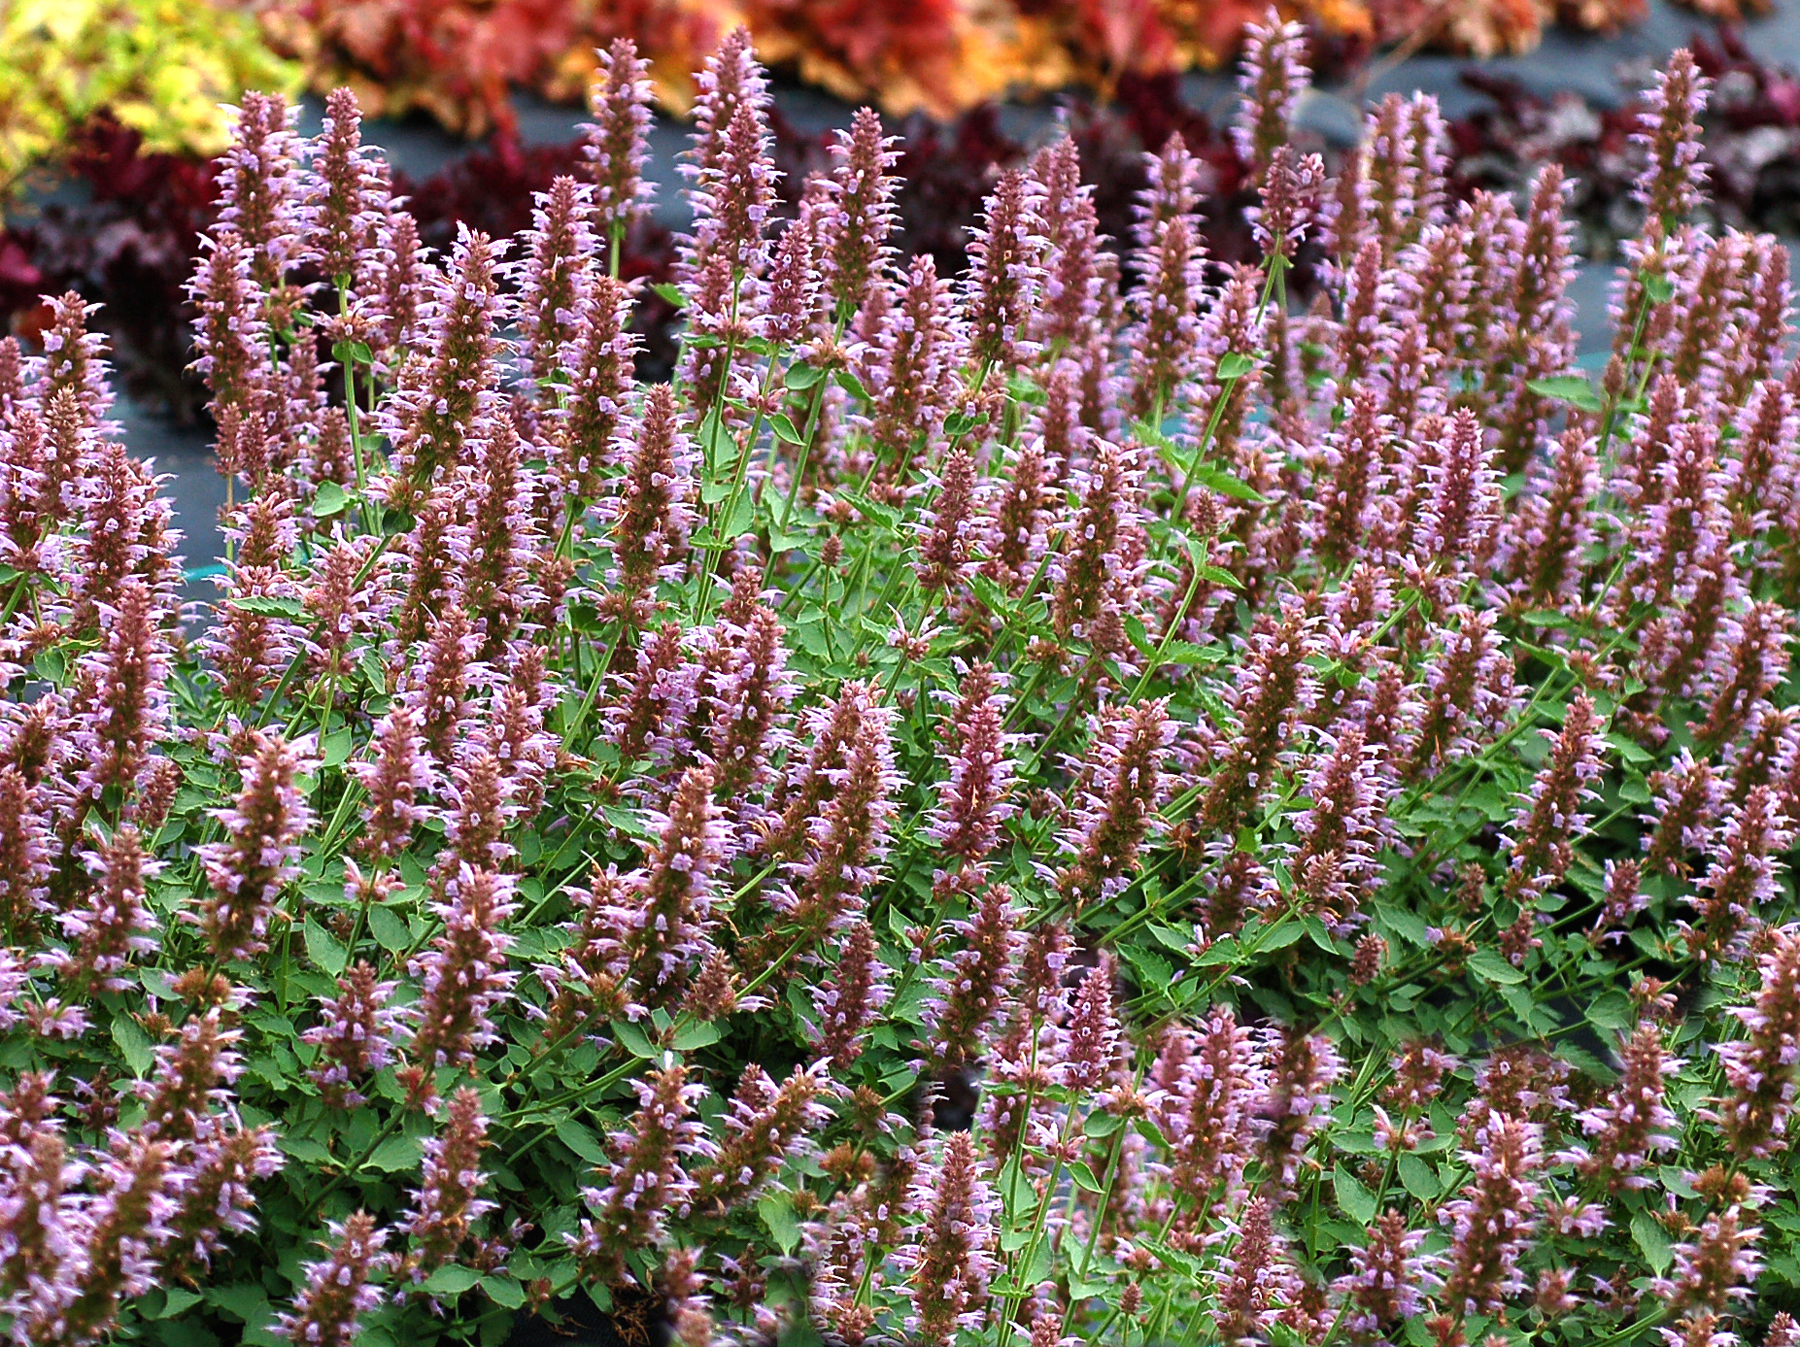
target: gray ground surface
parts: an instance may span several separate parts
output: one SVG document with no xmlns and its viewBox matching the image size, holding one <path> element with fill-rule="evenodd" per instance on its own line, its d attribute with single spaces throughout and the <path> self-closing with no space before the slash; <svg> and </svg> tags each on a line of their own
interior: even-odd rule
<svg viewBox="0 0 1800 1347">
<path fill-rule="evenodd" d="M 1551 31 L 1537 52 L 1487 61 L 1485 68 L 1541 93 L 1572 89 L 1597 102 L 1617 102 L 1625 88 L 1695 34 L 1712 32 L 1712 23 L 1660 0 L 1652 0 L 1646 22 L 1609 37 Z M 186 536 L 185 552 L 191 569 L 212 562 L 221 551 L 216 519 L 224 494 L 203 435 L 141 413 L 122 398 L 117 412 L 136 453 L 155 458 L 160 471 L 171 474 L 177 521 Z M 1302 121 L 1329 140 L 1343 144 L 1356 138 L 1362 103 L 1393 91 L 1420 90 L 1436 94 L 1452 116 L 1472 110 L 1482 99 L 1459 81 L 1469 61 L 1427 54 L 1393 64 L 1375 63 L 1360 86 L 1321 88 L 1302 107 Z M 469 148 L 426 121 L 370 122 L 365 139 L 384 148 L 396 167 L 417 178 L 430 176 Z M 1776 0 L 1777 13 L 1747 25 L 1746 38 L 1760 57 L 1800 70 L 1800 0 Z M 657 213 L 665 223 L 679 228 L 685 217 L 672 167 L 686 142 L 683 127 L 659 118 L 652 129 L 652 179 L 658 183 Z M 1573 289 L 1584 353 L 1591 363 L 1606 344 L 1609 266 L 1585 266 Z M 584 112 L 523 96 L 517 102 L 521 137 L 529 144 L 559 144 L 574 137 Z M 836 100 L 808 89 L 789 86 L 776 89 L 780 110 L 797 128 L 809 131 L 847 124 L 849 108 Z M 1196 75 L 1185 80 L 1185 97 L 1218 120 L 1228 116 L 1234 91 L 1228 76 Z M 1026 141 L 1046 130 L 1055 115 L 1053 100 L 1005 108 L 1002 122 L 1009 134 Z M 303 113 L 303 130 L 316 130 L 320 105 L 313 99 Z M 189 586 L 193 598 L 212 595 L 210 583 Z"/>
</svg>

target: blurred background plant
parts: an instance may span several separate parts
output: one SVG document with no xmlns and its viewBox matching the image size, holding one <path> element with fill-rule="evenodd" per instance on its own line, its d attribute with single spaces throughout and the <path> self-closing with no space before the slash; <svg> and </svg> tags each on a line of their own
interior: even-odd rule
<svg viewBox="0 0 1800 1347">
<path fill-rule="evenodd" d="M 511 89 L 524 87 L 554 101 L 575 102 L 592 74 L 595 48 L 619 37 L 631 38 L 650 60 L 659 101 L 674 111 L 686 110 L 693 93 L 688 74 L 726 31 L 741 23 L 751 31 L 762 60 L 846 100 L 871 100 L 893 115 L 924 111 L 941 121 L 993 99 L 1081 86 L 1110 99 L 1124 79 L 1221 68 L 1235 58 L 1246 25 L 1262 17 L 1264 0 L 707 0 L 448 0 L 233 0 L 258 15 L 273 47 L 304 62 L 314 90 L 348 84 L 385 116 L 422 110 L 463 135 L 512 130 Z M 1647 0 L 1289 0 L 1280 10 L 1313 30 L 1315 68 L 1322 73 L 1358 65 L 1378 50 L 1444 50 L 1481 57 L 1530 51 L 1553 24 L 1606 33 L 1644 19 Z M 1768 10 L 1768 0 L 1682 0 L 1695 11 L 1728 21 Z"/>
<path fill-rule="evenodd" d="M 227 120 L 220 106 L 248 87 L 292 90 L 298 86 L 299 67 L 270 51 L 251 19 L 201 0 L 9 0 L 0 13 L 0 203 L 13 196 L 33 167 L 82 146 L 82 131 L 100 114 L 137 133 L 147 150 L 205 156 L 218 153 L 227 141 Z"/>
</svg>

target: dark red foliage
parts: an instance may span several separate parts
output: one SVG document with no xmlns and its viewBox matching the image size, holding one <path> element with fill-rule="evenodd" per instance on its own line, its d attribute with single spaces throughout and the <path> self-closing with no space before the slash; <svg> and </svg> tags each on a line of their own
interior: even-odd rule
<svg viewBox="0 0 1800 1347">
<path fill-rule="evenodd" d="M 215 191 L 212 166 L 165 153 L 142 154 L 139 133 L 104 119 L 86 130 L 68 160 L 68 169 L 85 200 L 48 202 L 33 216 L 0 232 L 0 314 L 28 336 L 38 327 L 40 295 L 74 290 L 103 306 L 97 324 L 107 332 L 127 386 L 136 398 L 191 420 L 205 399 L 203 388 L 186 374 L 191 316 L 184 297 L 184 282 L 192 267 L 200 231 L 211 221 Z"/>
<path fill-rule="evenodd" d="M 1529 91 L 1516 81 L 1470 69 L 1461 79 L 1493 101 L 1489 106 L 1451 123 L 1458 190 L 1521 191 L 1542 164 L 1558 162 L 1574 183 L 1570 214 L 1583 228 L 1582 248 L 1592 256 L 1609 256 L 1617 239 L 1634 234 L 1640 224 L 1628 189 L 1638 166 L 1629 143 L 1644 105 L 1639 95 L 1611 107 L 1597 106 L 1570 92 L 1547 96 Z M 1725 29 L 1713 40 L 1696 33 L 1689 42 L 1698 67 L 1715 85 L 1703 118 L 1712 212 L 1723 225 L 1792 235 L 1800 226 L 1800 77 L 1754 57 L 1741 35 Z"/>
</svg>

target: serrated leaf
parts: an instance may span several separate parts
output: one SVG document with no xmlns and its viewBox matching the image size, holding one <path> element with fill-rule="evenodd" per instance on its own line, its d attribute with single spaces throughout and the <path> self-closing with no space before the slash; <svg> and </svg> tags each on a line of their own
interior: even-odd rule
<svg viewBox="0 0 1800 1347">
<path fill-rule="evenodd" d="M 770 1189 L 757 1200 L 757 1212 L 784 1255 L 790 1255 L 798 1244 L 800 1231 L 799 1222 L 793 1210 L 790 1194 L 778 1189 Z"/>
<path fill-rule="evenodd" d="M 597 1165 L 607 1161 L 606 1151 L 594 1133 L 583 1124 L 573 1118 L 565 1118 L 557 1123 L 554 1129 L 555 1135 L 580 1158 Z"/>
<path fill-rule="evenodd" d="M 303 938 L 309 958 L 323 970 L 335 978 L 342 974 L 348 962 L 348 954 L 344 945 L 313 918 L 309 916 L 303 921 Z"/>
<path fill-rule="evenodd" d="M 1412 944 L 1422 948 L 1429 943 L 1427 922 L 1408 909 L 1391 904 L 1378 902 L 1375 907 L 1383 925 Z"/>
<path fill-rule="evenodd" d="M 1190 484 L 1202 485 L 1218 494 L 1253 504 L 1268 503 L 1263 495 L 1234 475 L 1209 464 L 1203 463 L 1193 469 L 1189 477 Z M 1186 472 L 1186 464 L 1178 465 Z"/>
<path fill-rule="evenodd" d="M 476 1286 L 481 1280 L 480 1275 L 472 1269 L 458 1264 L 447 1264 L 434 1270 L 421 1286 L 425 1291 L 436 1294 L 458 1295 Z"/>
<path fill-rule="evenodd" d="M 715 409 L 708 412 L 701 421 L 695 437 L 709 464 L 715 463 L 719 452 L 725 448 L 735 447 L 735 443 Z"/>
<path fill-rule="evenodd" d="M 672 1045 L 677 1051 L 687 1052 L 716 1043 L 721 1037 L 720 1031 L 716 1025 L 710 1022 L 697 1022 L 678 1029 L 673 1038 Z"/>
<path fill-rule="evenodd" d="M 889 506 L 871 499 L 859 493 L 847 490 L 838 493 L 839 497 L 851 505 L 867 519 L 881 525 L 891 531 L 898 531 L 902 516 L 898 511 Z"/>
<path fill-rule="evenodd" d="M 1523 971 L 1515 967 L 1496 951 L 1489 949 L 1480 949 L 1470 955 L 1467 961 L 1468 968 L 1488 982 L 1503 986 L 1511 986 L 1524 982 L 1526 976 Z"/>
<path fill-rule="evenodd" d="M 1151 936 L 1160 944 L 1179 954 L 1185 954 L 1194 943 L 1194 932 L 1161 923 L 1151 922 L 1147 928 Z"/>
<path fill-rule="evenodd" d="M 1258 954 L 1281 950 L 1297 942 L 1305 933 L 1305 928 L 1301 922 L 1288 917 L 1277 922 L 1267 933 L 1254 939 L 1251 943 Z"/>
<path fill-rule="evenodd" d="M 1653 1271 L 1660 1277 L 1672 1264 L 1673 1256 L 1668 1233 L 1648 1212 L 1639 1212 L 1632 1217 L 1630 1228 L 1633 1239 L 1645 1256 Z"/>
<path fill-rule="evenodd" d="M 43 679 L 53 684 L 60 685 L 67 674 L 67 656 L 61 649 L 51 648 L 40 652 L 33 658 L 33 670 Z"/>
<path fill-rule="evenodd" d="M 119 1014 L 114 1017 L 111 1027 L 112 1038 L 135 1075 L 143 1077 L 151 1070 L 154 1063 L 154 1056 L 149 1038 L 141 1027 L 127 1015 Z"/>
<path fill-rule="evenodd" d="M 1269 1325 L 1269 1336 L 1272 1347 L 1309 1347 L 1308 1339 L 1286 1322 L 1276 1321 Z"/>
<path fill-rule="evenodd" d="M 261 1285 L 253 1283 L 241 1283 L 228 1286 L 209 1288 L 205 1293 L 205 1299 L 210 1305 L 223 1310 L 246 1323 L 256 1323 L 269 1313 L 267 1294 Z"/>
<path fill-rule="evenodd" d="M 1230 350 L 1222 356 L 1217 364 L 1216 377 L 1221 381 L 1236 380 L 1250 373 L 1257 368 L 1256 358 L 1249 354 Z"/>
<path fill-rule="evenodd" d="M 201 1302 L 202 1297 L 199 1293 L 178 1287 L 166 1288 L 165 1300 L 162 1309 L 156 1317 L 167 1318 L 181 1314 Z"/>
<path fill-rule="evenodd" d="M 324 736 L 320 744 L 322 765 L 326 767 L 338 767 L 348 760 L 353 748 L 353 739 L 350 727 L 344 726 Z"/>
<path fill-rule="evenodd" d="M 511 1276 L 502 1274 L 490 1274 L 481 1278 L 479 1283 L 484 1292 L 497 1304 L 507 1309 L 517 1309 L 523 1306 L 526 1300 L 526 1292 L 519 1280 Z"/>
<path fill-rule="evenodd" d="M 1609 991 L 1598 996 L 1588 1005 L 1586 1015 L 1588 1022 L 1603 1029 L 1621 1033 L 1630 1029 L 1635 1022 L 1632 1005 L 1628 997 L 1621 992 Z"/>
<path fill-rule="evenodd" d="M 1407 1192 L 1419 1200 L 1427 1202 L 1436 1200 L 1441 1190 L 1437 1172 L 1423 1160 L 1411 1153 L 1401 1153 L 1397 1166 L 1400 1179 Z"/>
<path fill-rule="evenodd" d="M 1532 392 L 1553 401 L 1564 403 L 1585 411 L 1599 411 L 1602 406 L 1601 400 L 1586 377 L 1579 375 L 1560 375 L 1527 381 L 1527 388 Z"/>
<path fill-rule="evenodd" d="M 418 1137 L 394 1136 L 386 1139 L 371 1154 L 367 1163 L 372 1167 L 388 1173 L 412 1171 L 419 1167 L 422 1157 L 422 1144 Z"/>
<path fill-rule="evenodd" d="M 409 930 L 401 917 L 390 908 L 372 905 L 368 912 L 368 921 L 371 934 L 379 945 L 390 953 L 399 954 L 411 947 L 412 940 Z"/>
<path fill-rule="evenodd" d="M 612 1028 L 613 1036 L 619 1045 L 636 1057 L 647 1060 L 653 1060 L 661 1056 L 661 1051 L 638 1026 L 628 1021 L 613 1021 Z"/>
<path fill-rule="evenodd" d="M 1110 1282 L 1090 1275 L 1071 1272 L 1069 1276 L 1068 1289 L 1071 1300 L 1077 1303 L 1104 1294 L 1108 1288 Z"/>
<path fill-rule="evenodd" d="M 754 506 L 748 491 L 740 490 L 732 503 L 729 515 L 716 522 L 717 535 L 730 545 L 755 526 Z"/>
<path fill-rule="evenodd" d="M 339 484 L 327 480 L 319 485 L 312 503 L 312 515 L 318 519 L 330 518 L 342 512 L 350 504 L 350 498 Z"/>
<path fill-rule="evenodd" d="M 270 595 L 245 595 L 232 597 L 229 601 L 231 606 L 241 611 L 260 616 L 300 618 L 305 616 L 305 607 L 298 598 Z"/>
<path fill-rule="evenodd" d="M 1337 1165 L 1333 1175 L 1333 1185 L 1339 1207 L 1354 1220 L 1365 1227 L 1373 1222 L 1376 1214 L 1377 1204 L 1375 1196 L 1353 1175 L 1343 1165 Z"/>
</svg>

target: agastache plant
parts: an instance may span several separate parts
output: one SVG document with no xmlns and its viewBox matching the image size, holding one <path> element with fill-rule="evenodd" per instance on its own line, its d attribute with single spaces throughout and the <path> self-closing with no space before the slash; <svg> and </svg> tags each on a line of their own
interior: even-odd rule
<svg viewBox="0 0 1800 1347">
<path fill-rule="evenodd" d="M 106 351 L 79 296 L 48 297 L 42 340 L 0 344 L 0 1328 L 21 1344 L 500 1341 L 531 1318 L 683 1343 L 1197 1344 L 1792 1343 L 1800 942 L 1791 868 L 1800 816 L 1793 347 L 1784 249 L 1707 223 L 1697 66 L 1678 56 L 1650 96 L 1637 157 L 1643 228 L 1618 274 L 1608 367 L 1590 379 L 1574 361 L 1570 176 L 1546 170 L 1522 200 L 1460 190 L 1433 99 L 1385 99 L 1334 178 L 1298 139 L 1303 37 L 1271 16 L 1253 36 L 1236 128 L 1259 256 L 1209 262 L 1199 228 L 1227 212 L 1194 145 L 1158 144 L 1126 238 L 1109 238 L 1080 137 L 1061 134 L 991 177 L 964 270 L 897 251 L 903 197 L 891 129 L 862 110 L 801 182 L 780 177 L 768 84 L 746 32 L 730 35 L 696 81 L 686 237 L 656 304 L 682 313 L 672 379 L 639 377 L 644 288 L 624 264 L 645 221 L 649 66 L 623 41 L 601 56 L 583 165 L 519 207 L 517 238 L 463 233 L 433 252 L 344 90 L 311 138 L 279 97 L 246 97 L 190 293 L 226 492 L 218 569 L 175 534 L 165 485 L 112 423 Z"/>
</svg>

